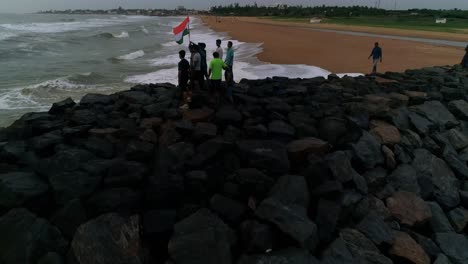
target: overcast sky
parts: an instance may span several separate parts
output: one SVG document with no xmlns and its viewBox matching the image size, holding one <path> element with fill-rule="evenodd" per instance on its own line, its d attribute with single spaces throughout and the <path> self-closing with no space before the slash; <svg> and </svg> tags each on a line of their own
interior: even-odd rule
<svg viewBox="0 0 468 264">
<path fill-rule="evenodd" d="M 251 0 L 0 0 L 0 13 L 11 12 L 18 13 L 33 12 L 41 10 L 58 9 L 56 10 L 73 9 L 109 9 L 121 6 L 125 8 L 174 8 L 180 5 L 191 8 L 206 9 L 214 5 L 221 5 L 239 2 L 243 4 L 255 2 Z M 459 8 L 462 9 L 468 9 L 468 0 L 396 0 L 399 9 L 418 8 L 445 9 Z M 375 5 L 376 0 L 257 0 L 258 5 L 270 5 L 278 3 L 293 5 L 320 5 L 324 4 L 329 5 Z M 394 8 L 395 0 L 380 0 L 382 8 Z"/>
</svg>

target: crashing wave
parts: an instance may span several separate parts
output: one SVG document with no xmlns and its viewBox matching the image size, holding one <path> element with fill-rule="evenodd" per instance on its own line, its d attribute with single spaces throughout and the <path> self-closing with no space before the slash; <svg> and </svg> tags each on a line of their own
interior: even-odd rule
<svg viewBox="0 0 468 264">
<path fill-rule="evenodd" d="M 117 57 L 117 59 L 122 60 L 133 60 L 144 56 L 145 54 L 143 50 L 139 50 L 135 52 L 134 52 L 124 55 Z"/>
</svg>

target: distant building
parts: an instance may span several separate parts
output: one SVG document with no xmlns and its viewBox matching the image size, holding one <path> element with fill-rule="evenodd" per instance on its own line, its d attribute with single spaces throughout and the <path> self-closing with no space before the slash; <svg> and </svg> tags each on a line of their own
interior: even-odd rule
<svg viewBox="0 0 468 264">
<path fill-rule="evenodd" d="M 311 24 L 317 24 L 322 22 L 322 19 L 320 18 L 311 18 L 310 21 Z"/>
<path fill-rule="evenodd" d="M 447 23 L 447 19 L 445 18 L 439 18 L 435 20 L 436 24 L 446 24 Z"/>
</svg>

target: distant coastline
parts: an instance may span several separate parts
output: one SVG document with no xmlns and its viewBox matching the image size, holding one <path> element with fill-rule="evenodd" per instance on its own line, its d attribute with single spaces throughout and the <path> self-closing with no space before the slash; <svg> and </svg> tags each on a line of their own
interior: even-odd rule
<svg viewBox="0 0 468 264">
<path fill-rule="evenodd" d="M 125 15 L 158 16 L 187 16 L 206 15 L 210 12 L 200 10 L 186 9 L 182 7 L 173 10 L 161 9 L 125 9 L 120 7 L 116 9 L 104 10 L 78 9 L 74 10 L 54 10 L 40 11 L 36 14 L 54 14 L 67 15 L 65 14 L 74 15 Z"/>
</svg>

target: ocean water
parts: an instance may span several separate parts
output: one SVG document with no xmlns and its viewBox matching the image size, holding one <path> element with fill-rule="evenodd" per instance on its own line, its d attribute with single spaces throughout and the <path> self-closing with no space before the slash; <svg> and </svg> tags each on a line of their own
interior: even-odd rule
<svg viewBox="0 0 468 264">
<path fill-rule="evenodd" d="M 33 111 L 47 111 L 52 103 L 70 97 L 77 101 L 84 95 L 91 92 L 104 93 L 111 93 L 129 88 L 138 83 L 169 82 L 177 83 L 178 50 L 187 48 L 188 38 L 185 45 L 179 45 L 173 41 L 172 28 L 182 21 L 182 17 L 103 16 L 88 15 L 0 14 L 0 127 L 8 125 L 25 113 Z M 238 82 L 241 78 L 253 79 L 280 76 L 308 78 L 319 76 L 327 76 L 330 72 L 321 68 L 303 65 L 278 65 L 262 63 L 256 59 L 256 54 L 262 51 L 262 44 L 246 43 L 233 40 L 235 49 L 235 77 Z M 230 40 L 227 35 L 215 32 L 204 26 L 198 18 L 192 18 L 191 29 L 191 40 L 195 42 L 206 42 L 209 56 L 215 49 L 215 41 L 218 37 L 224 40 L 223 47 Z"/>
</svg>

